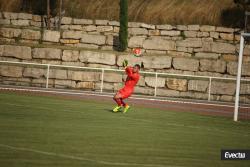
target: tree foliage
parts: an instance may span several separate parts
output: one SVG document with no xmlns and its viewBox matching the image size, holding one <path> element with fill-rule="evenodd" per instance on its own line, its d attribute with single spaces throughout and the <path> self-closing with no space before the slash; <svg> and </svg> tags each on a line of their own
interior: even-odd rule
<svg viewBox="0 0 250 167">
<path fill-rule="evenodd" d="M 242 6 L 244 9 L 249 9 L 250 7 L 250 0 L 234 0 L 234 4 L 235 3 Z"/>
</svg>

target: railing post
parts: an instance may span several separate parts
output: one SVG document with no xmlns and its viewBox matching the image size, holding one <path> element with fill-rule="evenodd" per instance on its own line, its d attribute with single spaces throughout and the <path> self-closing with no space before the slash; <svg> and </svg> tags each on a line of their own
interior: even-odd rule
<svg viewBox="0 0 250 167">
<path fill-rule="evenodd" d="M 48 64 L 47 67 L 47 71 L 46 84 L 46 88 L 48 88 L 49 82 L 49 78 L 50 68 L 50 64 Z"/>
<path fill-rule="evenodd" d="M 154 97 L 158 96 L 157 95 L 157 91 L 158 77 L 158 73 L 156 71 L 155 76 L 155 84 Z"/>
<path fill-rule="evenodd" d="M 211 89 L 212 77 L 209 77 L 209 82 L 208 95 L 208 101 L 212 100 L 211 99 Z"/>
<path fill-rule="evenodd" d="M 101 94 L 103 91 L 103 83 L 104 81 L 103 82 L 104 78 L 104 71 L 105 73 L 104 68 L 102 68 L 101 81 Z"/>
</svg>

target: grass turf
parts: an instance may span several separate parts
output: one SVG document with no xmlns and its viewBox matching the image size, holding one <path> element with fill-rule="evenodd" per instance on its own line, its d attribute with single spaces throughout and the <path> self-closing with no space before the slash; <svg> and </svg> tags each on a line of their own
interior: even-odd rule
<svg viewBox="0 0 250 167">
<path fill-rule="evenodd" d="M 88 166 L 86 167 L 136 166 L 140 167 L 149 166 L 155 167 L 160 166 L 241 166 L 249 166 L 250 161 L 220 161 L 220 149 L 225 148 L 232 149 L 230 148 L 245 149 L 250 148 L 250 122 L 242 122 L 234 123 L 231 119 L 219 117 L 204 116 L 192 113 L 184 113 L 158 110 L 134 106 L 127 114 L 109 112 L 113 105 L 108 103 L 98 102 L 59 99 L 54 97 L 46 97 L 18 95 L 13 93 L 0 93 L 0 161 L 1 167 L 25 167 L 33 166 L 60 167 L 76 167 Z"/>
</svg>

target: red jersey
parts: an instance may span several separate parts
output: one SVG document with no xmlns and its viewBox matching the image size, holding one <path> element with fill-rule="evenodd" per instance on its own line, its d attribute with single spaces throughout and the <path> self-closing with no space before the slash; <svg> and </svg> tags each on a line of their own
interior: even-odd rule
<svg viewBox="0 0 250 167">
<path fill-rule="evenodd" d="M 127 75 L 128 75 L 126 80 L 125 83 L 125 88 L 127 88 L 133 90 L 136 85 L 138 82 L 140 78 L 140 74 L 138 73 L 133 73 L 133 67 L 127 67 L 125 70 Z"/>
</svg>

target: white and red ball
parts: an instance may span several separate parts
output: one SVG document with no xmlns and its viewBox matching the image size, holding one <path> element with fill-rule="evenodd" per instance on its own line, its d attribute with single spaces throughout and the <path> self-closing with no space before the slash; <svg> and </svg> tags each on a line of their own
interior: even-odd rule
<svg viewBox="0 0 250 167">
<path fill-rule="evenodd" d="M 137 48 L 133 49 L 133 55 L 136 57 L 140 57 L 142 54 L 142 52 L 140 48 Z"/>
</svg>

